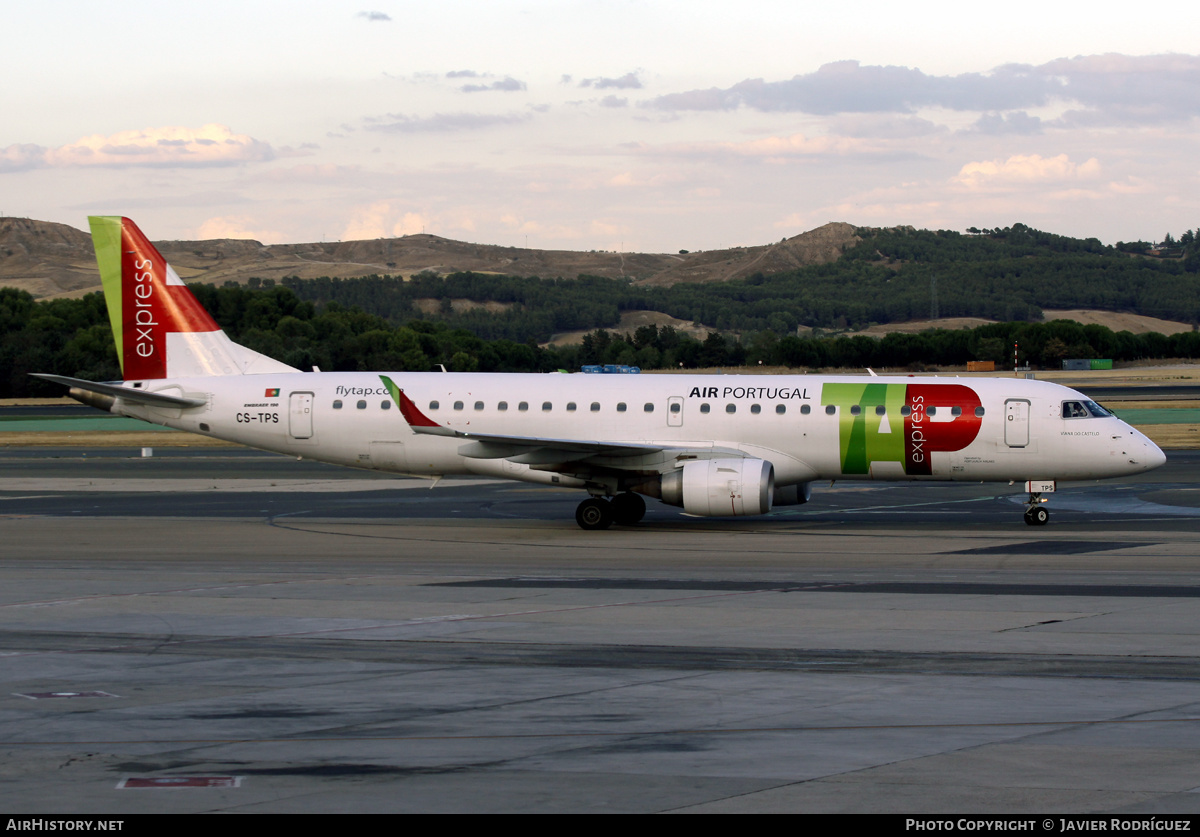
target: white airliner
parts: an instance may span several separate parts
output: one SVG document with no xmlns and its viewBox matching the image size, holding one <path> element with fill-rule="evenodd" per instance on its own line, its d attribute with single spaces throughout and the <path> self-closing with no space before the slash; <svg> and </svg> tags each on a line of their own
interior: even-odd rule
<svg viewBox="0 0 1200 837">
<path fill-rule="evenodd" d="M 303 372 L 231 342 L 130 219 L 92 216 L 90 224 L 124 380 L 105 384 L 46 374 L 41 377 L 68 385 L 74 398 L 113 413 L 262 449 L 359 468 L 432 478 L 455 474 L 483 475 L 581 489 L 590 495 L 577 507 L 576 520 L 585 530 L 640 522 L 648 495 L 698 516 L 760 515 L 778 506 L 806 503 L 814 480 L 931 480 L 1024 482 L 1029 494 L 1025 522 L 1038 526 L 1049 520 L 1044 497 L 1060 480 L 1087 480 L 1141 473 L 1163 465 L 1166 456 L 1148 438 L 1081 394 L 1054 383 L 1028 380 L 921 377 L 421 373 Z"/>
</svg>

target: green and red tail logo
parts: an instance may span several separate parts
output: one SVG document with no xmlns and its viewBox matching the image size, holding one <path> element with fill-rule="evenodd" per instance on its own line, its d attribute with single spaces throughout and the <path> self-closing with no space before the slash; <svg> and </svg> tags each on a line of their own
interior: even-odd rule
<svg viewBox="0 0 1200 837">
<path fill-rule="evenodd" d="M 406 422 L 412 427 L 419 427 L 442 428 L 439 424 L 425 416 L 415 404 L 389 376 L 380 375 L 381 380 L 399 409 Z"/>
<path fill-rule="evenodd" d="M 157 250 L 131 220 L 122 217 L 104 216 L 89 218 L 96 253 L 123 375 L 126 380 L 164 378 L 167 373 L 167 335 L 173 333 L 216 332 L 220 329 Z"/>
<path fill-rule="evenodd" d="M 872 462 L 900 462 L 908 475 L 932 475 L 931 453 L 960 451 L 972 443 L 981 429 L 982 418 L 976 411 L 982 404 L 975 391 L 964 385 L 945 384 L 825 383 L 822 389 L 821 403 L 838 407 L 841 468 L 843 474 L 868 474 Z"/>
</svg>

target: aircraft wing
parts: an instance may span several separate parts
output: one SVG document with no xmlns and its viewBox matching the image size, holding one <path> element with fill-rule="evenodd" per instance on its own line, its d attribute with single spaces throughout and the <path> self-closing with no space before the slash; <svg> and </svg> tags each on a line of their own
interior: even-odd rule
<svg viewBox="0 0 1200 837">
<path fill-rule="evenodd" d="M 710 447 L 692 449 L 660 444 L 501 435 L 461 431 L 443 426 L 426 416 L 406 394 L 386 376 L 381 376 L 399 407 L 400 411 L 414 433 L 459 438 L 469 443 L 458 449 L 459 455 L 469 458 L 486 459 L 502 458 L 513 462 L 535 466 L 584 462 L 589 461 L 597 465 L 601 461 L 611 466 L 621 467 L 615 460 L 648 457 L 669 461 L 679 458 L 746 457 L 743 451 Z"/>
</svg>

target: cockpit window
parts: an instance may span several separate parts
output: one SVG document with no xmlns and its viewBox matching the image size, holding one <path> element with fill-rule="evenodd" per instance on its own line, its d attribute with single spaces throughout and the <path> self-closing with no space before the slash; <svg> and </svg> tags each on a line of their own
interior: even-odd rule
<svg viewBox="0 0 1200 837">
<path fill-rule="evenodd" d="M 1106 417 L 1112 415 L 1109 411 L 1093 401 L 1064 401 L 1062 404 L 1062 418 L 1078 418 Z"/>
</svg>

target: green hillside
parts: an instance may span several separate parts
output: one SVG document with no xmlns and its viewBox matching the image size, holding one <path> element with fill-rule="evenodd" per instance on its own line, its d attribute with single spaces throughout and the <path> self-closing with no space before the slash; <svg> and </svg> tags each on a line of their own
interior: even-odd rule
<svg viewBox="0 0 1200 837">
<path fill-rule="evenodd" d="M 729 282 L 645 287 L 617 280 L 586 277 L 575 280 L 525 278 L 463 273 L 443 277 L 423 273 L 404 283 L 381 275 L 352 279 L 283 280 L 300 298 L 320 304 L 355 306 L 396 323 L 415 318 L 438 320 L 486 338 L 545 342 L 556 332 L 615 327 L 621 311 L 653 310 L 722 330 L 745 332 L 769 329 L 783 336 L 800 326 L 843 329 L 929 317 L 934 307 L 940 317 L 977 317 L 1005 321 L 1040 321 L 1043 308 L 1098 308 L 1190 322 L 1200 322 L 1200 251 L 1190 231 L 1174 259 L 1139 255 L 1092 240 L 1079 240 L 1045 233 L 1019 225 L 976 235 L 906 228 L 859 231 L 863 241 L 834 262 Z M 504 303 L 507 309 L 496 314 L 480 309 L 453 311 L 450 300 Z M 432 314 L 416 304 L 422 299 L 439 302 Z"/>
<path fill-rule="evenodd" d="M 1051 367 L 1066 357 L 1105 357 L 1117 360 L 1164 357 L 1200 357 L 1200 332 L 1136 335 L 1067 321 L 1041 322 L 1042 308 L 1091 308 L 1119 310 L 1194 323 L 1200 320 L 1200 249 L 1192 231 L 1155 248 L 1142 242 L 1112 246 L 1040 232 L 1020 225 L 965 234 L 908 229 L 859 230 L 862 241 L 834 262 L 732 282 L 649 287 L 606 278 L 544 279 L 467 273 L 394 277 L 268 281 L 221 287 L 192 285 L 199 299 L 233 339 L 301 369 L 426 371 L 440 364 L 461 371 L 547 371 L 590 363 L 626 363 L 654 369 L 766 364 L 814 368 L 843 367 L 918 368 L 983 359 L 1006 364 L 1017 341 L 1024 361 Z M 61 392 L 26 375 L 35 370 L 106 381 L 120 377 L 103 302 L 97 295 L 37 302 L 25 291 L 0 288 L 0 397 Z M 798 336 L 798 325 L 833 330 L 928 317 L 934 306 L 942 317 L 975 316 L 1003 321 L 969 330 L 935 330 L 883 337 Z M 622 311 L 653 310 L 720 330 L 702 342 L 668 328 L 645 326 L 626 338 L 610 334 Z M 555 332 L 592 330 L 580 346 L 539 348 Z"/>
</svg>

